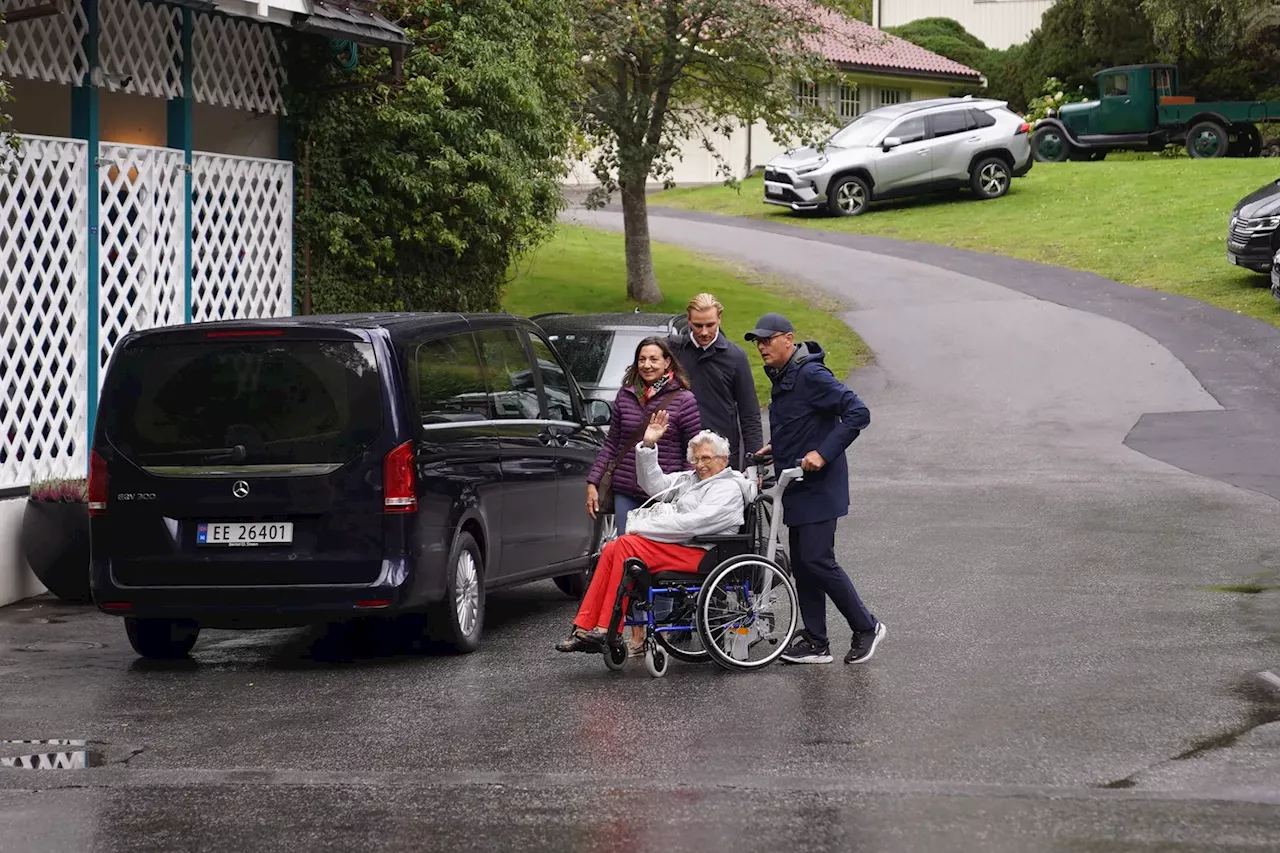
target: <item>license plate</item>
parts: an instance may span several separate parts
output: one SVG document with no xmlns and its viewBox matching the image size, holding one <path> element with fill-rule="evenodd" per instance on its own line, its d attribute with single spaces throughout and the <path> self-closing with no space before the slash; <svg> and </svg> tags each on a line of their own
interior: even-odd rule
<svg viewBox="0 0 1280 853">
<path fill-rule="evenodd" d="M 196 540 L 199 545 L 248 546 L 290 544 L 293 540 L 293 522 L 233 522 L 229 523 L 198 523 Z"/>
<path fill-rule="evenodd" d="M 1227 258 L 1228 262 L 1234 265 L 1238 265 L 1237 255 L 1229 251 L 1227 253 Z"/>
</svg>

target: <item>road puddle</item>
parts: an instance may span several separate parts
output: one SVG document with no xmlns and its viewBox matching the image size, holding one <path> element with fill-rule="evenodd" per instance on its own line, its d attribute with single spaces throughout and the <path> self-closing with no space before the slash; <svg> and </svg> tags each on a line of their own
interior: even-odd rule
<svg viewBox="0 0 1280 853">
<path fill-rule="evenodd" d="M 53 739 L 49 740 L 0 740 L 0 767 L 35 770 L 75 770 L 103 766 L 106 762 L 105 753 L 86 740 Z M 50 747 L 61 747 L 58 749 L 47 749 Z"/>
</svg>

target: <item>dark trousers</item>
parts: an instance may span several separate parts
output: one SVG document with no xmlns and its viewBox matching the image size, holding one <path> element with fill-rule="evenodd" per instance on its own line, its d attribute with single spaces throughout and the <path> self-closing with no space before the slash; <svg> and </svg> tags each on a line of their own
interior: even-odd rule
<svg viewBox="0 0 1280 853">
<path fill-rule="evenodd" d="M 826 599 L 830 597 L 853 631 L 872 631 L 877 623 L 860 598 L 849 576 L 836 561 L 834 550 L 837 519 L 789 527 L 789 552 L 792 571 L 799 600 L 799 608 L 805 629 L 818 644 L 827 644 L 826 615 Z"/>
</svg>

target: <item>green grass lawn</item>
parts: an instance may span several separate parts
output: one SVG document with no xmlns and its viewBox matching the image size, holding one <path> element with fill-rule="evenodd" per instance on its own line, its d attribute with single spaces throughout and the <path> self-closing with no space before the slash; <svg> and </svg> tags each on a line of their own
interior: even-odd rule
<svg viewBox="0 0 1280 853">
<path fill-rule="evenodd" d="M 964 192 L 878 204 L 861 217 L 847 218 L 791 214 L 787 209 L 763 204 L 760 178 L 744 181 L 740 192 L 722 186 L 674 189 L 651 195 L 650 204 L 788 222 L 805 227 L 843 231 L 927 242 L 1059 265 L 1095 273 L 1128 284 L 1185 295 L 1280 326 L 1280 308 L 1266 288 L 1267 279 L 1232 266 L 1226 260 L 1225 237 L 1231 210 L 1239 199 L 1280 176 L 1280 161 L 1268 158 L 1205 160 L 1148 158 L 1089 163 L 1037 164 L 1026 178 L 1015 180 L 1008 197 L 980 203 Z"/>
<path fill-rule="evenodd" d="M 757 392 L 763 404 L 768 402 L 768 384 L 753 346 L 747 349 L 742 336 L 764 312 L 779 311 L 788 316 L 805 339 L 818 340 L 828 352 L 826 363 L 840 379 L 852 369 L 869 361 L 870 353 L 862 340 L 833 314 L 840 312 L 841 305 L 814 292 L 804 292 L 750 270 L 701 256 L 677 247 L 655 243 L 652 248 L 654 267 L 665 300 L 642 310 L 663 313 L 683 313 L 690 298 L 700 292 L 712 292 L 725 307 L 723 330 L 728 339 L 746 349 L 755 370 Z M 526 316 L 551 311 L 582 313 L 634 311 L 635 303 L 627 301 L 623 239 L 620 234 L 573 226 L 561 226 L 556 237 L 524 258 L 513 271 L 514 278 L 507 287 L 502 306 L 509 312 Z"/>
</svg>

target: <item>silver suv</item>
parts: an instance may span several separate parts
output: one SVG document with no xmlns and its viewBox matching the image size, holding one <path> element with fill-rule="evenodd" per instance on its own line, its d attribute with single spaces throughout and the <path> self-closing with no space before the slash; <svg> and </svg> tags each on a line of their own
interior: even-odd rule
<svg viewBox="0 0 1280 853">
<path fill-rule="evenodd" d="M 1033 166 L 1029 137 L 1030 125 L 1009 109 L 1004 101 L 966 97 L 915 101 L 878 108 L 857 117 L 816 147 L 797 148 L 772 159 L 766 168 L 764 178 L 764 201 L 798 210 L 826 208 L 835 215 L 854 216 L 864 213 L 872 201 L 968 186 L 977 197 L 988 200 L 1007 194 L 1012 178 L 1024 176 Z"/>
</svg>

